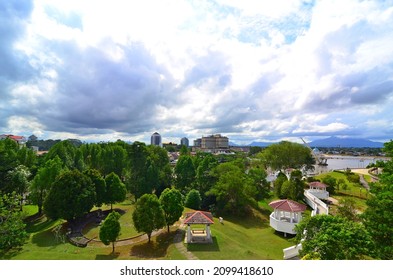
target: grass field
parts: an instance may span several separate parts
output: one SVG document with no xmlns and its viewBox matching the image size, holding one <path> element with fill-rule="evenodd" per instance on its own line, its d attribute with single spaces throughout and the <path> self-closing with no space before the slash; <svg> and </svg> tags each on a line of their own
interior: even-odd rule
<svg viewBox="0 0 393 280">
<path fill-rule="evenodd" d="M 150 259 L 181 260 L 186 259 L 176 247 L 173 241 L 177 226 L 172 227 L 169 234 L 164 230 L 158 235 L 153 237 L 150 244 L 144 241 L 131 245 L 116 246 L 115 254 L 111 254 L 111 245 L 106 246 L 98 242 L 91 243 L 85 248 L 79 248 L 67 242 L 64 235 L 65 224 L 63 220 L 52 221 L 43 216 L 33 219 L 33 215 L 38 211 L 36 206 L 25 206 L 24 211 L 27 216 L 31 216 L 27 227 L 30 237 L 24 246 L 19 250 L 10 252 L 0 258 L 5 259 L 44 260 L 90 260 L 101 259 L 105 260 L 116 259 Z M 269 225 L 269 216 L 271 209 L 267 202 L 260 202 L 260 207 L 251 214 L 241 218 L 231 217 L 224 217 L 224 224 L 219 223 L 218 219 L 214 218 L 215 223 L 211 226 L 214 244 L 186 245 L 188 250 L 201 259 L 213 260 L 226 259 L 244 260 L 251 259 L 282 259 L 283 255 L 282 249 L 294 245 L 291 240 L 276 232 Z M 122 231 L 122 238 L 138 235 L 132 224 L 132 217 L 133 205 L 128 202 L 112 206 L 125 212 L 121 217 Z M 91 225 L 85 229 L 85 235 L 93 237 L 98 236 L 99 226 Z M 62 227 L 63 233 L 59 231 Z M 185 212 L 190 210 L 185 208 Z"/>
<path fill-rule="evenodd" d="M 277 234 L 269 225 L 268 215 L 271 211 L 263 211 L 263 214 L 255 210 L 254 215 L 244 218 L 232 218 L 224 217 L 224 224 L 220 223 L 217 218 L 214 218 L 214 223 L 211 227 L 214 244 L 188 244 L 186 248 L 200 259 L 213 260 L 239 259 L 243 260 L 264 259 L 283 259 L 283 249 L 290 246 L 295 245 L 289 239 L 285 238 L 281 234 Z"/>
<path fill-rule="evenodd" d="M 360 212 L 362 212 L 367 208 L 366 201 L 370 194 L 368 192 L 365 188 L 359 186 L 348 181 L 345 175 L 345 174 L 338 172 L 328 172 L 330 173 L 326 173 L 316 176 L 316 178 L 320 180 L 329 175 L 333 177 L 337 180 L 342 179 L 346 182 L 348 186 L 348 190 L 341 190 L 343 189 L 337 190 L 335 194 L 331 195 L 331 196 L 339 201 L 343 198 L 347 198 L 349 197 L 353 199 L 354 200 L 356 209 Z M 334 213 L 334 206 L 333 205 L 332 209 Z"/>
</svg>

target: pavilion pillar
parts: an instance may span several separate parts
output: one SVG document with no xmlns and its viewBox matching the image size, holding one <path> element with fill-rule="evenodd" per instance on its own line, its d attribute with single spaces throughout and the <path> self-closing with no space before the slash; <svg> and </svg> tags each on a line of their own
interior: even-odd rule
<svg viewBox="0 0 393 280">
<path fill-rule="evenodd" d="M 205 228 L 207 237 L 207 239 L 210 243 L 211 240 L 211 237 L 210 226 L 208 223 Z"/>
<path fill-rule="evenodd" d="M 187 231 L 187 243 L 191 243 L 192 238 L 190 237 L 192 237 L 190 224 L 188 224 Z"/>
</svg>

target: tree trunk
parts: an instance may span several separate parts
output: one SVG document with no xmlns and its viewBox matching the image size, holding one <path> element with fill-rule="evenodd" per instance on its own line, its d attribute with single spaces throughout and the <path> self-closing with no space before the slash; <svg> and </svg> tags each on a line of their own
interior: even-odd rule
<svg viewBox="0 0 393 280">
<path fill-rule="evenodd" d="M 170 227 L 171 226 L 167 225 L 167 230 L 168 234 L 170 231 Z"/>
<path fill-rule="evenodd" d="M 115 242 L 112 242 L 112 255 L 114 253 L 115 247 Z"/>
<path fill-rule="evenodd" d="M 148 237 L 148 243 L 150 243 L 151 237 L 151 233 L 147 233 Z"/>
</svg>

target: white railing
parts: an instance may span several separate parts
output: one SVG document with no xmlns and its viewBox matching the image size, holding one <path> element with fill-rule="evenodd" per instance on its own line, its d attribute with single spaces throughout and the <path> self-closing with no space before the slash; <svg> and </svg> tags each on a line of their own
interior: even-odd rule
<svg viewBox="0 0 393 280">
<path fill-rule="evenodd" d="M 309 190 L 305 190 L 304 193 L 306 203 L 313 209 L 311 216 L 314 216 L 318 214 L 327 214 L 329 213 L 329 209 L 327 204 L 326 204 L 313 194 L 313 192 Z M 299 252 L 302 248 L 302 243 L 283 249 L 284 259 L 289 259 L 298 256 Z M 272 226 L 272 216 L 273 212 L 270 216 L 270 223 Z"/>
<path fill-rule="evenodd" d="M 282 232 L 292 234 L 296 234 L 296 232 L 294 229 L 297 222 L 291 222 L 284 220 L 279 220 L 274 217 L 274 211 L 270 216 L 270 226 L 276 230 Z"/>
</svg>

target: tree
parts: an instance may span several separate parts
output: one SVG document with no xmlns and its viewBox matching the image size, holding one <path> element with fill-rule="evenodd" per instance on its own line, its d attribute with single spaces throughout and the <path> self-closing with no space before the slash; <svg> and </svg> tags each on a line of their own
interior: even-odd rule
<svg viewBox="0 0 393 280">
<path fill-rule="evenodd" d="M 359 218 L 356 212 L 356 207 L 354 199 L 349 197 L 350 198 L 344 198 L 340 199 L 339 204 L 337 207 L 337 215 L 339 216 L 355 222 L 356 222 L 360 219 Z"/>
<path fill-rule="evenodd" d="M 282 192 L 282 187 L 284 183 L 288 181 L 288 177 L 282 172 L 279 172 L 276 179 L 273 184 L 274 186 L 274 193 L 277 197 L 282 198 L 284 198 Z"/>
<path fill-rule="evenodd" d="M 112 242 L 112 253 L 114 253 L 115 247 L 115 242 L 120 235 L 121 227 L 119 220 L 120 216 L 120 214 L 116 212 L 111 212 L 106 218 L 100 228 L 99 235 L 100 240 L 106 245 L 109 245 L 110 242 Z"/>
<path fill-rule="evenodd" d="M 322 179 L 322 182 L 327 185 L 327 190 L 330 194 L 334 194 L 335 192 L 335 188 L 337 184 L 337 180 L 333 177 L 329 175 L 328 175 Z"/>
<path fill-rule="evenodd" d="M 311 153 L 310 149 L 300 144 L 286 141 L 283 141 L 277 144 L 273 144 L 269 146 L 260 153 L 259 156 L 263 161 L 265 165 L 270 167 L 274 170 L 284 170 L 290 168 L 294 168 L 299 169 L 304 166 L 309 167 L 313 162 Z"/>
<path fill-rule="evenodd" d="M 76 147 L 68 140 L 63 141 L 59 142 L 52 147 L 46 155 L 46 159 L 48 160 L 50 159 L 54 159 L 57 155 L 60 159 L 63 164 L 63 168 L 64 167 L 71 169 L 75 167 L 75 163 Z"/>
<path fill-rule="evenodd" d="M 374 245 L 369 234 L 362 224 L 353 222 L 337 216 L 323 215 L 318 215 L 302 220 L 296 227 L 297 236 L 296 238 L 298 242 L 303 239 L 302 244 L 302 249 L 300 252 L 300 256 L 316 256 L 323 260 L 348 260 L 365 259 L 374 256 Z"/>
<path fill-rule="evenodd" d="M 17 154 L 18 154 L 19 147 L 16 142 L 8 138 L 0 140 L 0 191 L 10 193 L 14 192 L 12 189 L 8 189 L 9 185 L 8 176 L 8 172 L 9 172 L 18 166 L 19 162 Z"/>
<path fill-rule="evenodd" d="M 34 203 L 38 204 L 38 212 L 40 216 L 42 214 L 42 210 L 43 204 L 50 189 L 57 176 L 62 172 L 62 163 L 59 157 L 58 156 L 45 162 L 44 166 L 39 169 L 30 186 L 30 197 Z"/>
<path fill-rule="evenodd" d="M 148 151 L 146 145 L 141 142 L 136 141 L 131 145 L 129 146 L 127 150 L 130 161 L 130 167 L 126 175 L 126 179 L 127 187 L 132 194 L 134 194 L 136 202 L 143 194 L 152 193 L 151 185 L 148 185 L 146 179 Z"/>
<path fill-rule="evenodd" d="M 105 203 L 109 203 L 111 206 L 111 211 L 113 203 L 120 202 L 124 201 L 126 197 L 126 188 L 124 184 L 123 184 L 118 176 L 118 175 L 113 172 L 111 173 L 105 177 L 106 188 L 105 197 Z"/>
<path fill-rule="evenodd" d="M 90 178 L 75 169 L 75 170 L 64 172 L 57 177 L 44 202 L 44 211 L 49 218 L 54 219 L 62 218 L 68 221 L 72 221 L 77 218 L 79 218 L 90 211 L 96 202 L 96 196 L 94 186 Z"/>
<path fill-rule="evenodd" d="M 211 175 L 211 171 L 218 165 L 218 161 L 217 160 L 214 156 L 210 154 L 206 154 L 197 166 L 196 171 L 196 181 L 198 188 L 198 189 L 203 197 L 204 197 L 206 192 L 214 185 L 215 181 L 215 177 Z"/>
<path fill-rule="evenodd" d="M 254 185 L 256 188 L 257 192 L 256 199 L 260 200 L 269 196 L 270 189 L 270 185 L 268 181 L 267 183 L 266 177 L 267 179 L 267 174 L 265 170 L 261 169 L 262 168 L 253 167 L 248 170 L 247 177 L 251 180 L 250 184 Z"/>
<path fill-rule="evenodd" d="M 378 255 L 381 259 L 393 259 L 393 189 L 393 183 L 381 186 L 379 190 L 367 200 L 367 208 L 361 217 L 366 228 L 370 233 L 377 247 Z M 372 188 L 372 192 L 377 191 Z"/>
<path fill-rule="evenodd" d="M 200 209 L 201 205 L 201 200 L 202 202 L 201 196 L 198 190 L 194 189 L 191 189 L 186 196 L 185 201 L 185 206 L 192 209 L 196 210 Z"/>
<path fill-rule="evenodd" d="M 234 214 L 244 214 L 248 207 L 257 205 L 255 199 L 257 192 L 256 187 L 250 184 L 246 177 L 246 175 L 241 168 L 236 165 L 236 162 L 229 162 L 218 165 L 213 172 L 218 179 L 216 183 L 207 194 L 213 194 L 216 198 L 217 204 L 217 208 L 219 211 L 228 212 Z"/>
<path fill-rule="evenodd" d="M 165 226 L 165 214 L 159 201 L 155 194 L 143 194 L 140 198 L 136 203 L 135 207 L 135 211 L 134 211 L 132 216 L 134 225 L 137 231 L 146 233 L 148 237 L 148 242 L 150 243 L 152 232 L 161 228 Z"/>
<path fill-rule="evenodd" d="M 23 245 L 26 240 L 28 235 L 25 229 L 25 225 L 22 218 L 22 213 L 19 209 L 18 202 L 20 198 L 15 192 L 10 194 L 4 194 L 0 193 L 0 251 L 6 251 Z"/>
<path fill-rule="evenodd" d="M 179 190 L 166 188 L 161 194 L 159 200 L 164 211 L 165 215 L 165 219 L 167 227 L 167 230 L 169 233 L 170 229 L 170 225 L 172 225 L 177 221 L 178 221 L 181 216 L 184 209 L 181 192 L 177 191 Z"/>
<path fill-rule="evenodd" d="M 175 179 L 176 188 L 180 190 L 183 194 L 187 193 L 192 187 L 194 183 L 195 179 L 195 169 L 192 160 L 191 156 L 187 155 L 184 155 L 180 156 L 177 163 L 175 167 L 175 171 L 176 181 Z"/>
<path fill-rule="evenodd" d="M 105 179 L 101 176 L 101 174 L 98 170 L 94 169 L 88 169 L 82 173 L 87 176 L 91 179 L 91 180 L 95 189 L 96 195 L 96 199 L 95 206 L 100 207 L 104 203 L 106 203 L 107 199 L 107 188 Z"/>
<path fill-rule="evenodd" d="M 9 182 L 11 189 L 15 191 L 19 196 L 20 200 L 19 205 L 20 203 L 20 210 L 22 210 L 23 200 L 24 202 L 24 197 L 30 185 L 29 178 L 31 174 L 27 167 L 23 165 L 19 165 L 14 169 L 8 172 Z"/>
</svg>

